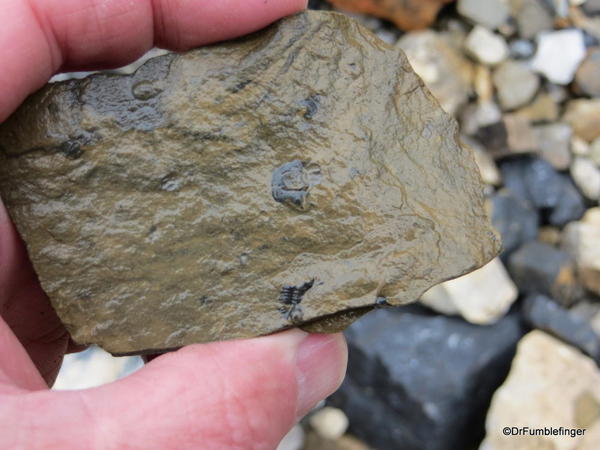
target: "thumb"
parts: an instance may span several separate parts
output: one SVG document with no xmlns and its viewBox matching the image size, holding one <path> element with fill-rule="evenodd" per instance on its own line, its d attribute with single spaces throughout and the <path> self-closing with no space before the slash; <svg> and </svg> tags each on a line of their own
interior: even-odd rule
<svg viewBox="0 0 600 450">
<path fill-rule="evenodd" d="M 59 392 L 38 392 L 29 394 L 25 407 L 38 416 L 36 420 L 21 422 L 35 424 L 32 430 L 23 430 L 18 434 L 29 439 L 36 434 L 36 442 L 44 443 L 44 448 L 138 448 L 269 449 L 274 449 L 296 421 L 310 410 L 315 404 L 338 388 L 344 376 L 347 357 L 346 343 L 342 335 L 310 335 L 298 330 L 260 338 L 189 346 L 178 351 L 160 356 L 132 375 L 114 383 L 85 391 Z"/>
</svg>

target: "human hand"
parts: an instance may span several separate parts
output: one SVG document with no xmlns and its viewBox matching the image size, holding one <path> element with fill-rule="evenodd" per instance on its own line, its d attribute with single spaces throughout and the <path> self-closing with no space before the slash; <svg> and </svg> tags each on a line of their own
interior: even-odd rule
<svg viewBox="0 0 600 450">
<path fill-rule="evenodd" d="M 23 245 L 0 201 L 0 448 L 137 448 L 270 449 L 275 447 L 289 428 L 317 402 L 338 388 L 345 370 L 346 346 L 342 335 L 311 335 L 295 330 L 263 338 L 188 346 L 178 351 L 160 356 L 129 377 L 111 384 L 83 391 L 55 392 L 47 389 L 54 381 L 64 353 L 77 350 L 40 287 Z M 28 94 L 42 86 L 54 72 L 117 67 L 134 60 L 154 45 L 181 50 L 255 31 L 278 18 L 305 8 L 305 0 L 1 0 L 0 11 L 3 23 L 0 29 L 0 122 L 6 119 Z"/>
</svg>

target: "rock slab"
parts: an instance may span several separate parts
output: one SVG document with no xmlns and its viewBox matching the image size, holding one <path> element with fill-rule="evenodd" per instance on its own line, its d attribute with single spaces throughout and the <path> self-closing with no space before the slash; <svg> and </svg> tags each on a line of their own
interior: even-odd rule
<svg viewBox="0 0 600 450">
<path fill-rule="evenodd" d="M 287 19 L 244 39 L 150 60 L 132 76 L 101 75 L 47 86 L 33 96 L 0 128 L 0 192 L 26 244 L 41 283 L 77 343 L 96 343 L 114 354 L 137 353 L 215 340 L 262 335 L 295 326 L 321 331 L 342 329 L 351 319 L 376 304 L 400 305 L 417 299 L 429 286 L 478 268 L 495 256 L 500 246 L 484 212 L 481 181 L 471 152 L 457 143 L 457 124 L 443 111 L 412 70 L 402 52 L 384 43 L 348 17 L 336 13 L 308 12 Z"/>
</svg>

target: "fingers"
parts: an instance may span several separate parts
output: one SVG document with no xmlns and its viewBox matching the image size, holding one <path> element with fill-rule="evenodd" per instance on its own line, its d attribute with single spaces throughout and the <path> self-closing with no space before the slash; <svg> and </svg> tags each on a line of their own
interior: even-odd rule
<svg viewBox="0 0 600 450">
<path fill-rule="evenodd" d="M 5 18 L 0 29 L 0 57 L 2 64 L 0 75 L 0 123 L 4 120 L 29 93 L 39 88 L 57 71 L 122 65 L 137 58 L 154 45 L 181 50 L 245 34 L 259 29 L 281 17 L 300 10 L 306 6 L 306 0 L 54 0 L 1 0 L 0 5 L 0 17 Z"/>
<path fill-rule="evenodd" d="M 35 384 L 39 379 L 39 374 L 32 378 L 29 370 L 30 358 L 49 385 L 53 383 L 62 361 L 62 356 L 67 349 L 70 339 L 69 335 L 52 307 L 47 297 L 40 287 L 38 280 L 29 260 L 24 246 L 8 216 L 0 199 L 0 321 L 4 320 L 0 326 L 4 326 L 3 339 L 0 339 L 0 367 L 12 366 L 11 372 L 14 377 L 23 379 L 27 385 L 29 380 Z M 11 336 L 14 334 L 19 341 L 8 339 L 9 331 Z M 18 341 L 23 345 L 25 352 Z"/>
<path fill-rule="evenodd" d="M 319 401 L 337 389 L 345 371 L 347 352 L 343 335 L 310 335 L 295 330 L 263 338 L 190 346 L 177 352 L 161 356 L 133 375 L 115 383 L 87 391 L 62 393 L 50 392 L 30 394 L 22 406 L 38 413 L 31 430 L 19 430 L 30 447 L 36 447 L 36 442 L 43 442 L 47 448 L 73 448 L 73 442 L 80 448 L 135 448 L 274 449 L 298 418 L 305 414 Z M 2 414 L 2 405 L 0 401 L 0 445 L 3 449 Z"/>
</svg>

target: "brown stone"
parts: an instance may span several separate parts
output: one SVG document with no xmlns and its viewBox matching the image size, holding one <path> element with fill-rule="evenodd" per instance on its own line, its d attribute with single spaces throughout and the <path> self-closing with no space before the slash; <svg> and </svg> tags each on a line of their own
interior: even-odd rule
<svg viewBox="0 0 600 450">
<path fill-rule="evenodd" d="M 600 136 L 600 99 L 576 99 L 568 102 L 565 114 L 564 113 L 563 120 L 572 126 L 574 131 L 575 135 L 589 142 L 593 141 Z"/>
<path fill-rule="evenodd" d="M 288 18 L 243 39 L 150 60 L 133 75 L 97 75 L 47 86 L 33 96 L 0 127 L 0 192 L 24 240 L 37 273 L 56 310 L 78 343 L 97 343 L 114 354 L 137 353 L 207 341 L 262 335 L 295 326 L 321 331 L 338 330 L 375 305 L 413 302 L 430 286 L 480 267 L 498 253 L 499 244 L 484 212 L 481 181 L 471 152 L 457 144 L 457 123 L 443 111 L 412 70 L 402 52 L 386 44 L 343 14 L 308 12 Z"/>
<path fill-rule="evenodd" d="M 414 30 L 426 28 L 433 23 L 439 11 L 445 4 L 453 2 L 455 0 L 327 0 L 336 7 L 346 11 L 373 15 L 394 22 L 400 29 L 407 30 Z"/>
</svg>

